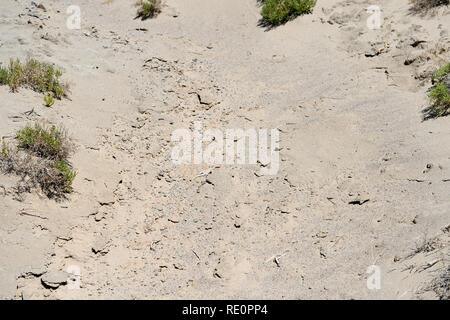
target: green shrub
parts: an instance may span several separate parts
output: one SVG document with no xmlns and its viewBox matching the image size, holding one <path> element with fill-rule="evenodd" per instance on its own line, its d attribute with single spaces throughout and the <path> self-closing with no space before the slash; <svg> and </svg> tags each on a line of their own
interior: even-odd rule
<svg viewBox="0 0 450 320">
<path fill-rule="evenodd" d="M 134 4 L 138 7 L 137 12 L 137 16 L 143 18 L 141 19 L 151 18 L 155 16 L 161 12 L 161 0 L 141 0 Z"/>
<path fill-rule="evenodd" d="M 431 115 L 435 117 L 444 116 L 450 114 L 450 63 L 447 63 L 433 74 L 432 78 L 434 85 L 431 89 L 429 95 L 431 102 Z"/>
<path fill-rule="evenodd" d="M 431 100 L 431 105 L 435 116 L 447 116 L 450 112 L 450 95 L 449 90 L 445 84 L 440 83 L 432 88 L 429 95 Z"/>
<path fill-rule="evenodd" d="M 444 80 L 444 79 L 450 72 L 450 63 L 447 63 L 447 64 L 437 70 L 432 76 L 433 82 L 438 82 Z"/>
<path fill-rule="evenodd" d="M 12 91 L 16 91 L 21 87 L 27 87 L 35 91 L 45 93 L 51 93 L 55 98 L 60 99 L 67 95 L 68 87 L 67 83 L 63 83 L 58 79 L 62 76 L 62 72 L 49 63 L 41 62 L 34 59 L 28 59 L 23 65 L 19 59 L 10 59 L 10 63 L 8 68 L 0 68 L 0 84 L 4 85 L 8 84 Z"/>
<path fill-rule="evenodd" d="M 30 192 L 32 187 L 39 187 L 50 198 L 65 198 L 65 194 L 73 191 L 72 184 L 77 174 L 72 168 L 67 158 L 71 152 L 72 145 L 63 131 L 59 130 L 54 126 L 47 128 L 37 123 L 33 126 L 29 125 L 18 131 L 16 135 L 17 141 L 17 148 L 9 148 L 3 140 L 0 156 L 0 169 L 5 173 L 13 173 L 19 175 L 21 179 L 16 191 L 19 193 L 25 192 Z"/>
<path fill-rule="evenodd" d="M 64 159 L 68 156 L 70 148 L 64 133 L 53 126 L 46 128 L 37 123 L 33 127 L 29 125 L 18 131 L 16 136 L 19 148 L 26 149 L 41 157 L 51 159 Z"/>
<path fill-rule="evenodd" d="M 77 174 L 74 170 L 71 169 L 66 160 L 62 159 L 57 161 L 56 161 L 54 165 L 54 168 L 58 170 L 58 174 L 61 179 L 62 188 L 63 192 L 71 192 L 72 190 L 72 183 L 75 178 Z"/>
<path fill-rule="evenodd" d="M 275 25 L 283 24 L 293 17 L 312 11 L 311 10 L 316 4 L 317 0 L 265 0 L 261 12 L 263 19 L 268 23 Z"/>
</svg>

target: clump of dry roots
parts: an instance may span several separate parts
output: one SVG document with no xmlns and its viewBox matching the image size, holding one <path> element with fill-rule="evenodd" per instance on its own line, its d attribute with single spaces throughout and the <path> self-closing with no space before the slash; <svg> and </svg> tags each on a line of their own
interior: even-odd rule
<svg viewBox="0 0 450 320">
<path fill-rule="evenodd" d="M 430 9 L 445 5 L 449 5 L 450 4 L 450 0 L 410 0 L 410 1 L 412 5 L 412 11 L 417 12 L 425 12 Z"/>
</svg>

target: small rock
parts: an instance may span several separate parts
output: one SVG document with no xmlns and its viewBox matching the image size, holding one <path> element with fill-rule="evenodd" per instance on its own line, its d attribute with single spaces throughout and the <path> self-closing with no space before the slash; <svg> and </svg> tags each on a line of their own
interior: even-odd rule
<svg viewBox="0 0 450 320">
<path fill-rule="evenodd" d="M 185 270 L 185 268 L 182 264 L 176 263 L 173 264 L 173 265 L 175 269 L 180 270 Z"/>
<path fill-rule="evenodd" d="M 19 278 L 25 278 L 38 277 L 44 274 L 45 274 L 46 271 L 44 267 L 38 267 L 40 268 L 35 267 L 31 267 L 20 274 Z"/>
<path fill-rule="evenodd" d="M 317 233 L 316 236 L 318 238 L 326 238 L 328 234 L 327 232 L 321 231 Z"/>
<path fill-rule="evenodd" d="M 197 93 L 200 104 L 210 106 L 217 104 L 217 101 L 212 92 L 202 91 L 201 93 Z"/>
<path fill-rule="evenodd" d="M 40 9 L 41 9 L 45 12 L 47 12 L 47 11 L 44 5 L 42 4 L 40 4 L 36 7 Z"/>
<path fill-rule="evenodd" d="M 355 205 L 362 205 L 370 201 L 370 198 L 368 194 L 364 191 L 359 191 L 357 192 L 351 192 L 349 193 L 349 197 L 348 204 Z"/>
<path fill-rule="evenodd" d="M 425 166 L 427 167 L 423 170 L 423 173 L 427 173 L 428 172 L 433 168 L 433 164 L 429 163 Z"/>
<path fill-rule="evenodd" d="M 66 285 L 67 284 L 67 280 L 69 275 L 65 272 L 61 271 L 49 271 L 42 276 L 41 281 L 44 287 L 49 288 L 55 289 L 62 285 Z"/>
<path fill-rule="evenodd" d="M 413 57 L 409 56 L 405 59 L 404 64 L 405 65 L 411 65 L 417 58 L 418 57 Z"/>
<path fill-rule="evenodd" d="M 103 238 L 98 238 L 100 239 L 97 239 L 92 247 L 92 252 L 95 254 L 99 254 L 104 255 L 108 253 L 109 251 L 108 247 L 107 249 L 108 244 L 108 240 Z"/>
<path fill-rule="evenodd" d="M 115 197 L 113 191 L 109 188 L 106 187 L 102 185 L 100 185 L 97 191 L 97 201 L 98 201 L 100 205 L 104 206 L 105 205 L 109 205 L 114 203 L 115 201 Z"/>
<path fill-rule="evenodd" d="M 349 202 L 349 204 L 354 205 L 362 205 L 367 202 L 371 200 L 369 199 L 364 199 L 358 198 L 360 199 L 353 200 Z"/>
<path fill-rule="evenodd" d="M 371 48 L 366 49 L 364 53 L 365 56 L 368 57 L 374 57 L 380 54 L 380 50 L 378 50 L 378 49 L 374 47 L 369 47 Z"/>
</svg>

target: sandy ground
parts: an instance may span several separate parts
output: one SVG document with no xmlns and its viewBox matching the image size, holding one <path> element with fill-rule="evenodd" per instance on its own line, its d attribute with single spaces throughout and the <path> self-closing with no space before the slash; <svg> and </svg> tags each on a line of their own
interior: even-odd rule
<svg viewBox="0 0 450 320">
<path fill-rule="evenodd" d="M 17 196 L 15 175 L 0 175 L 0 297 L 4 299 L 113 299 L 227 298 L 246 299 L 434 299 L 438 297 L 426 287 L 448 264 L 450 196 L 450 117 L 423 121 L 431 72 L 449 58 L 450 7 L 443 7 L 429 15 L 411 14 L 408 0 L 377 0 L 385 18 L 380 30 L 371 30 L 365 25 L 368 15 L 365 10 L 374 1 L 320 0 L 312 13 L 270 30 L 258 25 L 260 8 L 256 0 L 167 0 L 159 17 L 143 21 L 134 18 L 134 1 L 45 0 L 46 13 L 25 1 L 4 0 L 0 2 L 0 61 L 6 64 L 10 57 L 34 57 L 60 65 L 72 88 L 70 99 L 63 99 L 50 108 L 43 106 L 42 95 L 23 88 L 14 94 L 5 86 L 0 87 L 0 136 L 10 140 L 16 130 L 33 121 L 42 120 L 64 125 L 77 144 L 72 162 L 78 173 L 70 199 L 60 202 L 46 198 L 37 191 Z M 171 159 L 173 130 L 192 127 L 194 121 L 202 121 L 204 128 L 276 128 L 280 130 L 280 168 L 276 175 L 259 176 L 260 165 L 175 165 Z M 81 31 L 66 28 L 66 8 L 73 3 L 81 8 Z M 377 265 L 381 274 L 380 289 L 367 288 L 368 268 Z"/>
</svg>

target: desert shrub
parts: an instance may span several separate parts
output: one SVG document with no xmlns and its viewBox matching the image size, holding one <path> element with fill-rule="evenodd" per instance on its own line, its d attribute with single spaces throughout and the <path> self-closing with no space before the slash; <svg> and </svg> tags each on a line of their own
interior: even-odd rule
<svg viewBox="0 0 450 320">
<path fill-rule="evenodd" d="M 261 13 L 263 20 L 273 25 L 278 25 L 286 22 L 295 16 L 310 12 L 315 5 L 318 0 L 265 0 L 262 8 Z"/>
<path fill-rule="evenodd" d="M 154 17 L 155 16 L 161 12 L 161 4 L 162 6 L 161 0 L 140 0 L 135 4 L 137 8 L 138 6 L 137 13 L 137 17 L 139 17 L 143 19 L 150 18 Z"/>
<path fill-rule="evenodd" d="M 72 184 L 77 174 L 72 168 L 67 158 L 71 152 L 72 145 L 64 132 L 58 129 L 54 126 L 47 128 L 43 125 L 36 123 L 34 126 L 28 125 L 16 133 L 17 147 L 10 147 L 3 141 L 0 156 L 0 169 L 6 173 L 14 173 L 20 176 L 24 185 L 20 186 L 20 189 L 29 191 L 33 187 L 39 187 L 48 197 L 59 198 L 72 191 Z"/>
<path fill-rule="evenodd" d="M 28 125 L 24 128 L 18 131 L 16 137 L 18 141 L 18 146 L 21 148 L 26 149 L 40 157 L 52 159 L 63 159 L 67 158 L 70 148 L 70 144 L 67 140 L 65 133 L 54 126 L 46 127 L 38 123 L 37 122 L 34 126 Z"/>
<path fill-rule="evenodd" d="M 17 189 L 19 193 L 26 191 L 29 192 L 34 188 L 40 188 L 44 194 L 50 198 L 55 198 L 57 199 L 64 198 L 66 194 L 73 191 L 72 183 L 76 176 L 76 172 L 72 170 L 68 164 L 63 165 L 57 162 L 33 156 L 29 154 L 21 152 L 17 149 L 11 149 L 6 156 L 0 155 L 0 169 L 5 173 L 12 173 L 18 175 L 21 179 L 20 183 Z"/>
<path fill-rule="evenodd" d="M 450 63 L 449 63 L 437 70 L 432 77 L 434 85 L 431 89 L 429 95 L 431 102 L 431 109 L 432 115 L 436 117 L 443 116 L 450 114 Z"/>
<path fill-rule="evenodd" d="M 27 87 L 35 91 L 45 93 L 50 93 L 55 97 L 59 99 L 67 95 L 68 89 L 67 83 L 62 83 L 59 79 L 62 75 L 61 71 L 57 69 L 51 64 L 35 60 L 30 58 L 25 63 L 21 63 L 19 59 L 10 59 L 10 63 L 8 68 L 0 67 L 0 84 L 9 86 L 11 90 L 16 91 L 21 87 Z"/>
</svg>

